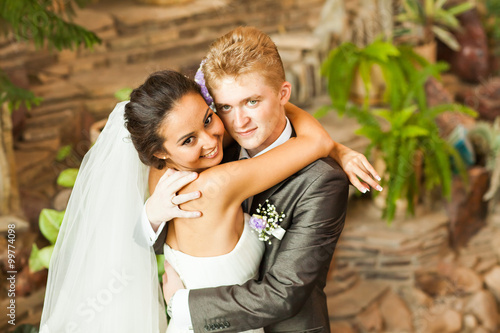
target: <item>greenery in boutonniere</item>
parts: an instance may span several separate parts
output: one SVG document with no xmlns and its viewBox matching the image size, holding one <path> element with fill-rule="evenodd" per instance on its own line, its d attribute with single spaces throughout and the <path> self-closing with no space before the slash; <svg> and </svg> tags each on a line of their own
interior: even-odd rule
<svg viewBox="0 0 500 333">
<path fill-rule="evenodd" d="M 366 152 L 367 158 L 375 149 L 385 165 L 381 186 L 385 187 L 386 203 L 383 215 L 389 222 L 394 218 L 397 199 L 406 199 L 408 212 L 414 213 L 414 205 L 421 194 L 419 184 L 423 181 L 425 189 L 429 190 L 439 186 L 444 197 L 450 198 L 452 174 L 456 169 L 466 178 L 465 167 L 457 151 L 444 139 L 439 136 L 439 129 L 435 121 L 436 117 L 445 111 L 456 111 L 475 116 L 476 112 L 460 104 L 450 104 L 428 107 L 425 86 L 426 81 L 432 77 L 439 78 L 441 72 L 449 68 L 446 63 L 431 64 L 413 51 L 411 47 L 402 45 L 397 47 L 388 42 L 378 40 L 362 49 L 350 43 L 344 43 L 330 53 L 322 68 L 322 73 L 327 79 L 328 90 L 333 104 L 322 108 L 315 114 L 319 118 L 333 108 L 341 115 L 346 114 L 357 119 L 361 127 L 356 133 L 371 140 Z M 368 91 L 370 87 L 370 68 L 374 63 L 381 67 L 386 86 L 384 97 L 386 108 L 372 110 L 366 101 L 361 107 L 349 103 L 349 87 L 357 67 Z M 423 157 L 423 162 L 419 161 L 419 156 Z"/>
</svg>

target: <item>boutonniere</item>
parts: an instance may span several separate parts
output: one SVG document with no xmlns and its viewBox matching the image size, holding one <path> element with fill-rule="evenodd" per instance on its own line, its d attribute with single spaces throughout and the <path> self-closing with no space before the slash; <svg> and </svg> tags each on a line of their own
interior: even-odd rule
<svg viewBox="0 0 500 333">
<path fill-rule="evenodd" d="M 250 219 L 249 223 L 251 228 L 258 233 L 259 240 L 264 241 L 269 241 L 269 244 L 272 244 L 269 240 L 271 235 L 275 237 L 280 240 L 282 239 L 286 231 L 278 224 L 282 222 L 285 215 L 283 212 L 277 213 L 275 205 L 270 204 L 268 199 L 265 203 L 267 205 L 264 209 L 260 203 L 256 210 L 257 214 L 253 214 Z"/>
</svg>

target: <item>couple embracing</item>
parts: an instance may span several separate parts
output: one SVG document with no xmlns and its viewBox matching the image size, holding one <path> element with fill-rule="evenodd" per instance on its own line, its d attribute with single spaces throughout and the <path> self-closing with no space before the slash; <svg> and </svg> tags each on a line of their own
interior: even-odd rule
<svg viewBox="0 0 500 333">
<path fill-rule="evenodd" d="M 129 102 L 118 104 L 95 145 L 84 158 L 65 216 L 51 262 L 40 332 L 165 332 L 165 320 L 162 293 L 171 319 L 166 332 L 244 332 L 330 332 L 324 288 L 331 259 L 344 224 L 349 181 L 365 193 L 369 186 L 381 189 L 371 177 L 379 178 L 364 156 L 332 141 L 321 125 L 308 114 L 288 103 L 292 87 L 285 80 L 283 66 L 276 47 L 267 35 L 254 28 L 246 27 L 233 30 L 213 43 L 201 67 L 205 83 L 202 87 L 177 72 L 163 71 L 152 74 L 143 85 L 133 91 Z M 163 278 L 163 292 L 159 291 L 156 264 L 152 247 L 164 251 L 166 272 Z M 206 89 L 213 96 L 216 113 L 208 105 L 210 101 Z"/>
</svg>

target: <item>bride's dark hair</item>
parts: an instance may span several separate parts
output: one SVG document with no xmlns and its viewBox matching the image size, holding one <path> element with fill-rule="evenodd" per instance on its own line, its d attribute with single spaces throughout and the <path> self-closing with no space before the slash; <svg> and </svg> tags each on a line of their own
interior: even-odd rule
<svg viewBox="0 0 500 333">
<path fill-rule="evenodd" d="M 161 126 L 168 115 L 182 97 L 189 93 L 196 93 L 201 95 L 201 90 L 197 83 L 183 75 L 177 72 L 169 70 L 163 70 L 151 74 L 144 84 L 132 91 L 130 98 L 130 102 L 125 105 L 125 123 L 135 147 L 138 152 L 140 160 L 145 164 L 162 170 L 166 165 L 166 161 L 155 157 L 154 154 L 159 153 L 166 153 L 165 149 L 163 145 L 165 140 L 160 133 Z"/>
</svg>

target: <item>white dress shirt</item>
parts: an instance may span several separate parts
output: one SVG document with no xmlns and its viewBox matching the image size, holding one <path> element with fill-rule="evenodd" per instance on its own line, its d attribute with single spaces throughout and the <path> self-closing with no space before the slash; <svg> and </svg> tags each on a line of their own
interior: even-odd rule
<svg viewBox="0 0 500 333">
<path fill-rule="evenodd" d="M 172 316 L 175 317 L 180 325 L 186 327 L 186 330 L 192 330 L 192 324 L 188 301 L 189 295 L 189 289 L 179 289 L 174 295 L 172 299 Z M 289 140 L 292 135 L 292 127 L 288 118 L 286 118 L 286 124 L 285 128 L 277 140 L 253 157 L 258 156 L 275 148 Z M 147 233 L 146 233 L 151 241 L 151 246 L 153 245 L 164 227 L 166 222 L 162 222 L 162 223 L 155 234 L 147 217 L 145 207 L 143 213 L 143 219 L 142 217 L 144 228 L 148 229 Z M 239 156 L 239 160 L 251 157 L 245 148 L 241 148 Z M 250 208 L 252 203 L 253 197 L 249 197 L 247 201 L 248 208 Z"/>
</svg>

